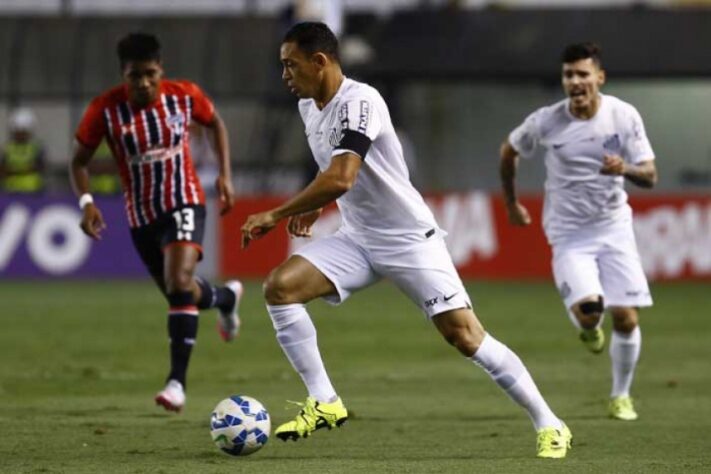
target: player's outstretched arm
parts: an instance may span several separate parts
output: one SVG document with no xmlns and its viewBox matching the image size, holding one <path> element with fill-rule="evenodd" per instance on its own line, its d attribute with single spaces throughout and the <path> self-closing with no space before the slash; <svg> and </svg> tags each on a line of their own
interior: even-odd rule
<svg viewBox="0 0 711 474">
<path fill-rule="evenodd" d="M 230 211 L 234 204 L 234 193 L 231 175 L 231 163 L 229 145 L 228 132 L 223 120 L 215 109 L 213 121 L 206 126 L 213 131 L 215 148 L 218 157 L 219 173 L 215 184 L 221 206 L 221 216 Z"/>
<path fill-rule="evenodd" d="M 350 190 L 355 183 L 358 172 L 362 164 L 362 158 L 356 154 L 351 152 L 345 153 L 332 157 L 330 166 L 325 170 L 317 175 L 309 185 L 288 201 L 282 205 L 269 211 L 249 216 L 241 229 L 242 233 L 242 247 L 246 248 L 251 240 L 261 237 L 271 230 L 281 219 L 312 212 L 322 208 Z"/>
<path fill-rule="evenodd" d="M 107 227 L 101 213 L 94 203 L 89 192 L 89 180 L 88 165 L 92 158 L 95 150 L 87 147 L 77 141 L 74 152 L 70 165 L 70 176 L 73 189 L 76 195 L 80 200 L 80 207 L 82 208 L 83 214 L 80 226 L 86 235 L 96 240 L 101 239 L 101 231 Z"/>
<path fill-rule="evenodd" d="M 527 210 L 517 199 L 515 185 L 515 180 L 519 157 L 518 153 L 507 140 L 501 145 L 500 152 L 500 175 L 506 208 L 509 220 L 513 225 L 522 226 L 528 225 L 532 222 L 530 216 Z"/>
<path fill-rule="evenodd" d="M 599 173 L 606 175 L 616 175 L 623 176 L 638 186 L 644 188 L 653 188 L 658 179 L 658 176 L 654 160 L 649 160 L 643 161 L 635 165 L 627 164 L 621 156 L 617 155 L 605 155 L 603 159 L 603 165 Z"/>
</svg>

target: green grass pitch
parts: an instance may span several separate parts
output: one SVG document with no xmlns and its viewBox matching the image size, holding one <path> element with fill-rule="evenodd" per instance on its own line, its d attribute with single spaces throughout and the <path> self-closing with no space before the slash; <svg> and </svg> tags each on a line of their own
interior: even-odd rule
<svg viewBox="0 0 711 474">
<path fill-rule="evenodd" d="M 476 311 L 489 331 L 520 354 L 553 409 L 571 426 L 576 445 L 565 461 L 535 459 L 535 436 L 527 416 L 504 395 L 481 370 L 448 347 L 416 308 L 392 287 L 384 283 L 360 293 L 336 309 L 320 302 L 310 305 L 325 362 L 336 387 L 354 416 L 341 430 L 319 431 L 306 441 L 284 443 L 274 437 L 258 454 L 236 459 L 219 452 L 211 442 L 207 423 L 212 409 L 219 400 L 233 394 L 247 394 L 261 400 L 271 412 L 273 427 L 295 415 L 285 401 L 305 399 L 305 390 L 276 343 L 257 282 L 248 283 L 242 308 L 243 330 L 236 343 L 222 344 L 215 329 L 215 313 L 204 312 L 189 376 L 188 403 L 183 414 L 168 414 L 152 403 L 167 371 L 167 345 L 165 305 L 150 282 L 1 282 L 0 290 L 0 473 L 248 473 L 561 472 L 711 472 L 710 292 L 708 284 L 658 284 L 653 287 L 656 305 L 642 314 L 643 352 L 634 388 L 640 420 L 631 424 L 606 419 L 606 401 L 610 385 L 608 352 L 598 356 L 587 353 L 578 341 L 551 283 L 469 283 Z"/>
</svg>

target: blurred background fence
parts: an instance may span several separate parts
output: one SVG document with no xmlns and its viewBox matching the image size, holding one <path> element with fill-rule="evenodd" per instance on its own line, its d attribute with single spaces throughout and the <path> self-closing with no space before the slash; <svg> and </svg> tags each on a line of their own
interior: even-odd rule
<svg viewBox="0 0 711 474">
<path fill-rule="evenodd" d="M 690 196 L 698 211 L 684 211 L 685 201 L 669 205 L 677 213 L 658 226 L 655 236 L 677 235 L 674 246 L 700 249 L 682 261 L 679 275 L 711 275 L 711 206 L 708 202 L 711 172 L 711 1 L 519 0 L 502 1 L 386 0 L 201 0 L 0 0 L 0 141 L 6 142 L 11 112 L 20 106 L 32 108 L 36 117 L 35 132 L 46 150 L 46 200 L 53 203 L 69 194 L 66 167 L 71 153 L 73 132 L 89 100 L 121 80 L 115 52 L 116 41 L 128 32 L 141 30 L 158 34 L 163 44 L 165 69 L 169 77 L 193 79 L 213 98 L 230 131 L 236 190 L 245 198 L 283 196 L 298 190 L 314 172 L 294 99 L 281 84 L 278 50 L 282 33 L 296 20 L 313 18 L 326 20 L 340 33 L 345 74 L 377 86 L 387 100 L 400 135 L 414 182 L 425 194 L 482 193 L 494 202 L 498 187 L 498 147 L 509 131 L 534 109 L 561 99 L 559 53 L 568 42 L 590 40 L 601 43 L 609 81 L 603 91 L 633 103 L 640 110 L 658 158 L 661 180 L 653 195 L 661 207 L 666 196 Z M 535 199 L 540 196 L 544 172 L 542 163 L 526 163 L 518 181 L 522 190 Z M 220 232 L 232 232 L 214 224 L 211 273 L 229 274 L 237 271 L 219 266 L 225 253 Z M 197 153 L 202 174 L 209 180 L 215 168 L 206 151 Z M 2 248 L 12 249 L 12 242 L 0 232 L 0 267 L 3 276 L 13 276 L 9 264 L 2 268 Z M 10 197 L 2 201 L 0 231 L 8 225 L 9 206 L 20 198 Z M 699 272 L 689 270 L 701 261 Z M 473 220 L 471 227 L 486 227 Z M 7 249 L 9 263 L 15 255 Z"/>
</svg>

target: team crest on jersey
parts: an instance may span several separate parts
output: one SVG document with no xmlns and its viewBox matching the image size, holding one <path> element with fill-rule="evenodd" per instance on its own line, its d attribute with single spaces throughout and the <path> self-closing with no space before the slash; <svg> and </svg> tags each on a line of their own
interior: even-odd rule
<svg viewBox="0 0 711 474">
<path fill-rule="evenodd" d="M 333 127 L 329 135 L 329 144 L 334 148 L 340 144 L 343 134 L 343 129 L 340 129 L 336 127 Z"/>
<path fill-rule="evenodd" d="M 172 130 L 174 134 L 178 135 L 182 135 L 184 130 L 185 124 L 185 115 L 181 112 L 176 113 L 176 114 L 166 117 L 166 126 Z"/>
<path fill-rule="evenodd" d="M 620 149 L 620 141 L 619 136 L 618 134 L 615 134 L 607 136 L 603 144 L 603 147 L 607 150 L 615 151 Z"/>
</svg>

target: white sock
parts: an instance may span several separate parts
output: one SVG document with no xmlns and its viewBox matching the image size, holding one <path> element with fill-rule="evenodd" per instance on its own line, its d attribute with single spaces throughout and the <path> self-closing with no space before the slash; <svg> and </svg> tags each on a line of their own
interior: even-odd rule
<svg viewBox="0 0 711 474">
<path fill-rule="evenodd" d="M 307 388 L 309 395 L 320 402 L 331 402 L 336 400 L 337 396 L 324 367 L 317 344 L 317 337 L 316 330 L 303 304 L 289 304 L 287 305 L 267 305 L 267 309 L 272 319 L 278 341 L 287 357 L 296 371 L 298 372 Z"/>
<path fill-rule="evenodd" d="M 612 377 L 613 381 L 612 386 L 611 397 L 629 396 L 629 394 L 641 348 L 641 332 L 638 325 L 634 330 L 629 333 L 622 333 L 613 330 L 609 349 L 612 365 Z"/>
<path fill-rule="evenodd" d="M 558 429 L 562 427 L 562 423 L 551 410 L 540 393 L 526 368 L 518 356 L 506 346 L 488 334 L 486 334 L 479 348 L 472 358 L 474 362 L 485 370 L 491 377 L 509 396 L 513 400 L 527 411 L 533 423 L 536 430 L 552 427 Z"/>
</svg>

